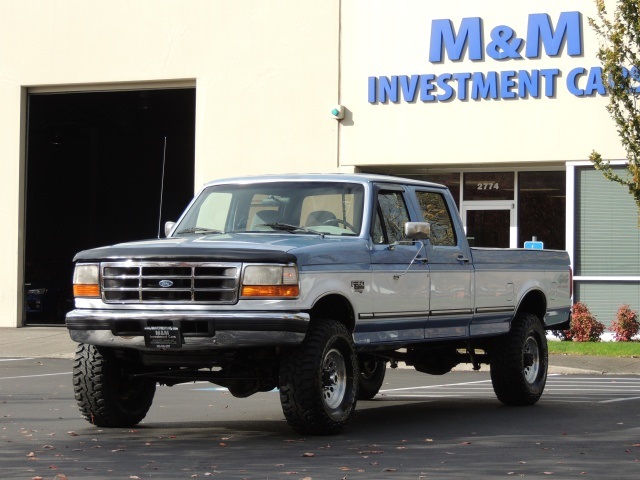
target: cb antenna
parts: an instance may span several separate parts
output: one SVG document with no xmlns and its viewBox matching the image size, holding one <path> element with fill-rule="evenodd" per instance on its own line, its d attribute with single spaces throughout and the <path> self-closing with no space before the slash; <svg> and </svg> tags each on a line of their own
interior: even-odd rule
<svg viewBox="0 0 640 480">
<path fill-rule="evenodd" d="M 164 137 L 162 166 L 161 186 L 160 193 L 160 201 L 159 214 L 158 225 L 157 238 L 160 239 L 161 227 L 161 223 L 163 203 L 164 180 L 165 176 L 166 152 L 167 141 L 167 137 L 165 135 Z"/>
</svg>

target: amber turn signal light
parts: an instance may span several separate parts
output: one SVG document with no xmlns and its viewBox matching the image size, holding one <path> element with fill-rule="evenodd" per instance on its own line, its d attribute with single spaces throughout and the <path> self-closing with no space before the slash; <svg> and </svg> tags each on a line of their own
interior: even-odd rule
<svg viewBox="0 0 640 480">
<path fill-rule="evenodd" d="M 73 284 L 73 292 L 75 297 L 100 297 L 100 289 L 98 284 Z"/>
<path fill-rule="evenodd" d="M 299 296 L 299 289 L 298 285 L 244 285 L 242 288 L 242 297 L 285 297 L 294 298 Z"/>
</svg>

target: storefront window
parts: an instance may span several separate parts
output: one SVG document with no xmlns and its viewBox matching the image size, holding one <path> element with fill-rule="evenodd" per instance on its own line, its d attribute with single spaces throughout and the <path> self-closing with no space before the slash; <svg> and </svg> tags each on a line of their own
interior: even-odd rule
<svg viewBox="0 0 640 480">
<path fill-rule="evenodd" d="M 624 186 L 608 180 L 598 171 L 591 167 L 576 169 L 576 205 L 575 274 L 581 276 L 640 276 L 640 236 L 638 228 L 638 216 L 637 209 L 632 197 Z M 613 169 L 620 176 L 625 175 L 625 169 Z"/>
<path fill-rule="evenodd" d="M 464 173 L 464 189 L 463 196 L 465 201 L 474 200 L 514 200 L 514 172 L 474 173 Z"/>
<path fill-rule="evenodd" d="M 420 181 L 421 180 L 427 181 L 444 185 L 449 189 L 453 197 L 455 202 L 458 209 L 460 208 L 459 202 L 460 202 L 460 173 L 444 173 L 442 174 L 429 174 L 419 177 Z"/>
<path fill-rule="evenodd" d="M 566 175 L 564 171 L 557 172 L 519 172 L 518 177 L 518 247 L 523 247 L 525 241 L 530 241 L 534 237 L 543 242 L 545 249 L 552 249 L 565 250 L 566 187 L 565 180 Z"/>
</svg>

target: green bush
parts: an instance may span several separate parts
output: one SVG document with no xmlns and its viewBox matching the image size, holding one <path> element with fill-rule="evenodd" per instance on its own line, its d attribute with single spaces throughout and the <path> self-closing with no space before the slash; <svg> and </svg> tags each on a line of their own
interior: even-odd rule
<svg viewBox="0 0 640 480">
<path fill-rule="evenodd" d="M 614 337 L 616 341 L 630 341 L 640 330 L 640 323 L 638 319 L 638 313 L 631 309 L 629 305 L 622 305 L 619 309 L 611 325 L 611 329 L 614 333 Z"/>
</svg>

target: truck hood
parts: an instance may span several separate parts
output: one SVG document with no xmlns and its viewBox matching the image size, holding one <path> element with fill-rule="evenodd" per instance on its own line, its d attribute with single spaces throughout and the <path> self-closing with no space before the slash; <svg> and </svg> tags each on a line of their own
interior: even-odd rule
<svg viewBox="0 0 640 480">
<path fill-rule="evenodd" d="M 163 261 L 179 259 L 183 260 L 210 261 L 298 263 L 304 265 L 342 263 L 348 258 L 348 263 L 365 263 L 369 261 L 369 252 L 366 241 L 357 237 L 337 237 L 288 233 L 246 234 L 229 233 L 223 234 L 155 239 L 124 243 L 82 251 L 74 257 L 74 261 L 117 261 L 129 259 L 138 260 L 154 260 Z"/>
</svg>

